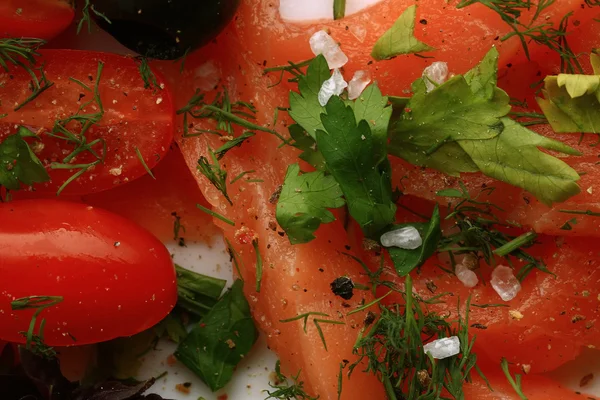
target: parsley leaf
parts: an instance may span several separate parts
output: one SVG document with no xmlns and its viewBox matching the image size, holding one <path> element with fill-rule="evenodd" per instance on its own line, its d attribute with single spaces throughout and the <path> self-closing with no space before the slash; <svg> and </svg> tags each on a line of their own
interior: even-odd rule
<svg viewBox="0 0 600 400">
<path fill-rule="evenodd" d="M 391 230 L 393 230 L 408 226 L 414 226 L 419 232 L 423 240 L 423 244 L 419 248 L 411 250 L 392 247 L 387 249 L 393 262 L 399 276 L 406 276 L 415 268 L 423 264 L 437 249 L 438 243 L 441 237 L 440 218 L 439 209 L 436 204 L 430 221 L 426 223 L 411 223 L 395 225 Z"/>
<path fill-rule="evenodd" d="M 547 205 L 562 201 L 580 192 L 576 183 L 579 178 L 578 174 L 565 162 L 538 149 L 543 148 L 577 156 L 577 151 L 559 142 L 539 135 L 507 117 L 510 110 L 509 99 L 505 92 L 496 87 L 498 52 L 493 48 L 485 57 L 480 64 L 463 76 L 457 75 L 427 94 L 422 78 L 413 84 L 414 95 L 407 104 L 404 112 L 393 125 L 390 134 L 390 153 L 400 157 L 414 164 L 434 168 L 446 173 L 457 176 L 464 172 L 479 172 L 529 191 Z"/>
<path fill-rule="evenodd" d="M 544 81 L 543 97 L 536 99 L 539 105 L 552 127 L 557 132 L 566 133 L 575 132 L 600 133 L 600 84 L 600 56 L 592 53 L 590 57 L 594 71 L 594 75 L 567 74 L 560 74 L 556 76 L 548 76 Z"/>
<path fill-rule="evenodd" d="M 175 353 L 175 357 L 198 376 L 214 391 L 222 388 L 229 382 L 236 366 L 251 349 L 258 337 L 258 332 L 251 317 L 249 305 L 243 294 L 243 284 L 242 280 L 237 280 L 229 290 L 219 301 L 205 317 L 191 330 L 189 334 L 180 344 Z"/>
<path fill-rule="evenodd" d="M 330 70 L 326 60 L 321 54 L 310 63 L 305 74 L 298 77 L 298 85 L 300 93 L 291 91 L 289 99 L 290 105 L 289 115 L 312 137 L 314 138 L 317 129 L 324 129 L 319 115 L 325 112 L 325 108 L 320 105 L 318 98 L 318 94 L 324 81 L 328 80 L 331 76 Z"/>
<path fill-rule="evenodd" d="M 226 284 L 225 280 L 219 279 L 201 274 L 195 272 L 181 267 L 179 265 L 175 265 L 177 276 L 177 280 L 178 298 L 177 305 L 191 313 L 197 315 L 202 316 L 208 312 L 217 302 Z"/>
<path fill-rule="evenodd" d="M 299 124 L 294 124 L 289 127 L 290 136 L 294 141 L 290 144 L 296 148 L 303 151 L 299 156 L 300 159 L 305 161 L 318 170 L 326 170 L 325 161 L 321 153 L 316 148 L 316 142 L 314 138 L 307 134 L 305 130 Z"/>
<path fill-rule="evenodd" d="M 325 130 L 317 130 L 317 144 L 326 161 L 328 169 L 339 184 L 343 192 L 347 202 L 350 214 L 361 226 L 367 236 L 374 237 L 394 221 L 396 206 L 393 201 L 390 166 L 385 153 L 378 155 L 376 146 L 380 146 L 374 138 L 368 123 L 363 120 L 357 123 L 352 107 L 346 106 L 341 98 L 333 96 L 329 101 L 326 107 L 327 113 L 320 116 Z"/>
<path fill-rule="evenodd" d="M 379 61 L 393 58 L 399 55 L 406 54 L 417 53 L 435 50 L 434 48 L 418 40 L 414 35 L 415 22 L 417 6 L 414 5 L 407 8 L 390 29 L 383 34 L 374 45 L 371 55 L 374 59 Z"/>
<path fill-rule="evenodd" d="M 327 176 L 321 171 L 317 171 L 299 175 L 300 169 L 299 164 L 292 164 L 288 168 L 277 206 L 276 213 L 276 218 L 279 224 L 287 234 L 291 244 L 307 243 L 315 238 L 314 233 L 321 223 L 328 223 L 334 221 L 336 217 L 326 208 L 339 208 L 345 204 L 340 186 L 332 176 Z"/>
<path fill-rule="evenodd" d="M 503 133 L 493 139 L 482 141 L 461 141 L 460 145 L 484 174 L 527 190 L 545 204 L 550 205 L 555 202 L 562 202 L 579 193 L 580 189 L 577 183 L 579 176 L 576 171 L 563 161 L 538 149 L 543 148 L 566 154 L 575 155 L 579 154 L 576 150 L 558 141 L 537 134 L 509 118 L 503 118 L 504 128 Z"/>
<path fill-rule="evenodd" d="M 359 97 L 353 102 L 348 102 L 353 108 L 357 124 L 362 120 L 368 121 L 373 137 L 374 145 L 376 154 L 381 154 L 382 158 L 387 156 L 387 152 L 386 148 L 388 127 L 393 110 L 391 106 L 388 106 L 388 98 L 383 96 L 376 83 L 368 86 Z"/>
<path fill-rule="evenodd" d="M 19 127 L 17 133 L 6 137 L 0 144 L 0 185 L 9 190 L 16 190 L 20 189 L 21 184 L 30 185 L 37 183 L 49 181 L 49 175 L 39 159 L 33 152 L 27 143 L 23 138 L 32 137 L 37 139 L 37 135 L 25 127 Z"/>
</svg>

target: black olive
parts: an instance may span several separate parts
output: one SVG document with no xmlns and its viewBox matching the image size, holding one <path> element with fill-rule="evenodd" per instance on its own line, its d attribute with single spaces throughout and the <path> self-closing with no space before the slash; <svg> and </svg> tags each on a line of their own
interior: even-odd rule
<svg viewBox="0 0 600 400">
<path fill-rule="evenodd" d="M 353 290 L 355 286 L 353 282 L 350 278 L 346 277 L 339 277 L 334 280 L 330 285 L 332 292 L 336 295 L 346 300 L 352 299 L 353 295 Z"/>
<path fill-rule="evenodd" d="M 96 11 L 103 14 L 111 23 L 92 12 L 96 23 L 126 47 L 146 57 L 160 59 L 176 59 L 184 56 L 187 52 L 198 48 L 213 40 L 232 19 L 239 5 L 240 0 L 92 0 L 91 3 Z"/>
</svg>

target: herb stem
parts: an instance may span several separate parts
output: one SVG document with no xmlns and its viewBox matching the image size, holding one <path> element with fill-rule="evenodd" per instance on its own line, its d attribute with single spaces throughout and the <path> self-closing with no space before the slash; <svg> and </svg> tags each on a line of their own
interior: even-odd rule
<svg viewBox="0 0 600 400">
<path fill-rule="evenodd" d="M 526 246 L 531 243 L 536 239 L 537 235 L 535 232 L 528 232 L 521 235 L 500 247 L 496 248 L 492 253 L 501 257 L 504 257 L 516 250 L 522 247 Z"/>
<path fill-rule="evenodd" d="M 262 258 L 259 247 L 258 239 L 254 239 L 252 242 L 253 247 L 256 255 L 256 284 L 255 288 L 256 292 L 260 292 L 262 280 L 263 270 L 263 263 Z"/>
<path fill-rule="evenodd" d="M 334 20 L 338 20 L 343 18 L 345 17 L 346 7 L 346 0 L 334 0 L 333 10 L 334 16 Z"/>
<path fill-rule="evenodd" d="M 571 214 L 584 215 L 592 216 L 596 217 L 600 217 L 600 212 L 594 212 L 590 210 L 572 210 L 560 209 L 559 211 L 563 213 Z"/>
<path fill-rule="evenodd" d="M 235 222 L 218 213 L 199 204 L 196 204 L 196 207 L 202 211 L 226 223 L 232 226 L 235 226 Z"/>
</svg>

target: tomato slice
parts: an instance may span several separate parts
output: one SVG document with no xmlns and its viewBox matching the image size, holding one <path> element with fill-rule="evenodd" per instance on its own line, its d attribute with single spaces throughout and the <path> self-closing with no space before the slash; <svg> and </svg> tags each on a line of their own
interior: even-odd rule
<svg viewBox="0 0 600 400">
<path fill-rule="evenodd" d="M 156 324 L 170 312 L 178 299 L 175 272 L 170 255 L 162 243 L 148 232 L 122 217 L 88 205 L 54 200 L 24 200 L 0 205 L 0 277 L 0 340 L 23 343 L 24 337 L 19 332 L 27 331 L 34 309 L 12 311 L 11 304 L 13 300 L 33 296 L 63 296 L 63 301 L 44 310 L 38 318 L 38 325 L 41 318 L 45 318 L 44 342 L 51 346 L 64 346 L 88 344 L 136 334 Z"/>
<path fill-rule="evenodd" d="M 13 65 L 9 74 L 0 74 L 0 80 L 4 85 L 0 94 L 0 115 L 9 114 L 0 120 L 0 140 L 15 132 L 16 126 L 23 125 L 38 133 L 43 145 L 33 147 L 50 173 L 51 182 L 35 185 L 36 191 L 55 192 L 73 175 L 99 159 L 89 151 L 83 151 L 69 161 L 68 157 L 80 146 L 76 141 L 50 137 L 55 121 L 76 115 L 92 115 L 101 112 L 98 102 L 93 100 L 96 83 L 104 115 L 85 134 L 86 143 L 92 143 L 97 139 L 104 141 L 105 147 L 99 142 L 90 148 L 104 158 L 103 162 L 89 168 L 80 176 L 67 185 L 64 192 L 74 194 L 85 194 L 105 190 L 135 179 L 147 173 L 146 168 L 153 168 L 167 152 L 173 136 L 173 109 L 168 91 L 156 87 L 145 89 L 143 80 L 135 61 L 131 58 L 109 53 L 69 50 L 43 50 L 37 61 L 37 66 L 42 66 L 46 77 L 53 85 L 16 111 L 31 95 L 31 76 L 22 68 Z M 82 123 L 71 121 L 65 126 L 81 140 Z M 67 169 L 53 169 L 52 163 L 65 163 L 65 159 L 75 167 Z M 104 64 L 98 82 L 96 82 L 100 61 Z"/>
<path fill-rule="evenodd" d="M 71 4 L 68 0 L 3 0 L 0 4 L 0 36 L 17 38 L 20 37 L 33 37 L 48 40 L 56 36 L 67 28 L 74 18 L 74 10 Z"/>
</svg>

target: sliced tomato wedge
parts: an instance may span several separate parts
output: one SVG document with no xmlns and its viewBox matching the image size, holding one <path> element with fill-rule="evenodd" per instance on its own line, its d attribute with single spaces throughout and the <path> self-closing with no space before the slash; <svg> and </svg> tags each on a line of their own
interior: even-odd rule
<svg viewBox="0 0 600 400">
<path fill-rule="evenodd" d="M 174 267 L 169 253 L 162 243 L 142 228 L 124 218 L 100 209 L 81 203 L 35 199 L 0 204 L 0 271 L 0 340 L 22 343 L 26 340 L 21 332 L 28 331 L 36 307 L 13 309 L 12 302 L 18 299 L 29 299 L 32 305 L 49 305 L 38 316 L 34 333 L 39 335 L 39 329 L 42 318 L 46 320 L 43 332 L 44 343 L 51 346 L 68 346 L 95 343 L 123 336 L 131 336 L 155 325 L 170 312 L 177 300 L 177 287 Z"/>
<path fill-rule="evenodd" d="M 0 94 L 0 115 L 7 114 L 0 122 L 0 140 L 13 133 L 19 125 L 25 126 L 38 134 L 41 140 L 33 148 L 50 173 L 51 182 L 35 185 L 35 191 L 56 192 L 63 187 L 65 193 L 84 194 L 106 190 L 144 175 L 159 162 L 168 150 L 173 138 L 173 109 L 168 91 L 155 86 L 146 88 L 136 61 L 131 58 L 113 54 L 87 51 L 67 50 L 43 50 L 37 60 L 36 69 L 42 66 L 47 82 L 41 82 L 41 71 L 32 69 L 40 81 L 39 87 L 50 86 L 31 99 L 40 89 L 32 90 L 32 78 L 24 68 L 11 65 L 10 74 L 0 74 L 0 82 L 4 85 Z M 94 122 L 88 129 L 84 127 L 91 117 Z M 74 175 L 78 177 L 65 185 Z M 99 99 L 95 98 L 96 86 Z"/>
<path fill-rule="evenodd" d="M 74 16 L 74 10 L 69 0 L 4 0 L 0 2 L 0 36 L 17 38 L 22 37 L 33 37 L 48 40 L 53 38 L 66 29 L 72 23 Z"/>
</svg>

